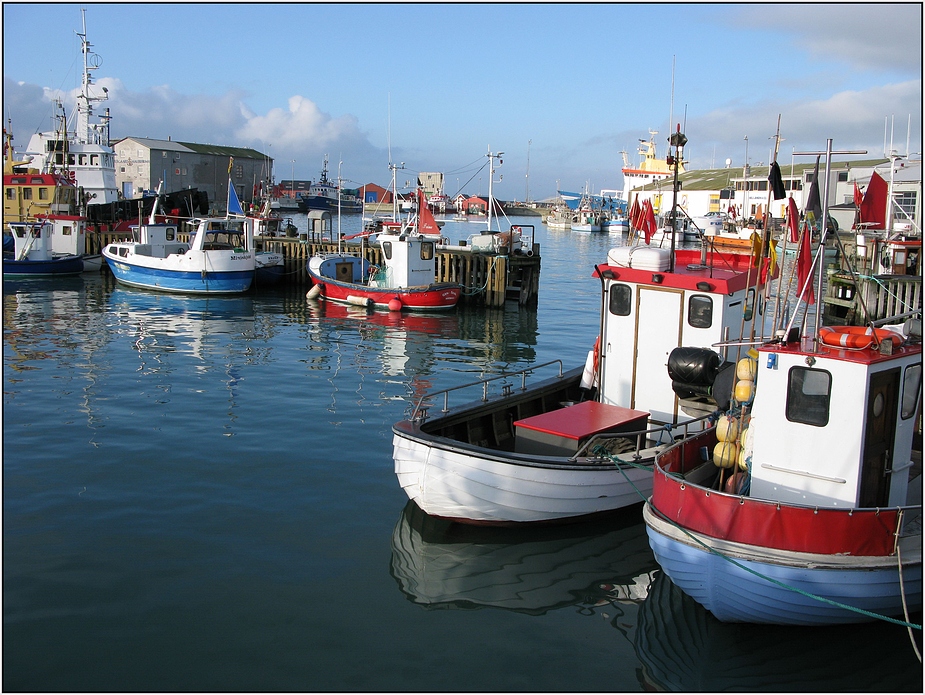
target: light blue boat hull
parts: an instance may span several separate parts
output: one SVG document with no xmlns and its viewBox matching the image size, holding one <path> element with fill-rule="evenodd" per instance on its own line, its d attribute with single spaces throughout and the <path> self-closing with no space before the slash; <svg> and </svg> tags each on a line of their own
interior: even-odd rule
<svg viewBox="0 0 925 695">
<path fill-rule="evenodd" d="M 105 258 L 117 281 L 129 286 L 168 292 L 199 294 L 221 294 L 242 293 L 249 290 L 254 280 L 254 271 L 208 272 L 185 272 L 147 268 Z"/>
<path fill-rule="evenodd" d="M 839 569 L 777 564 L 736 559 L 739 566 L 716 554 L 667 537 L 655 530 L 647 523 L 646 529 L 655 558 L 672 582 L 722 621 L 793 625 L 829 625 L 871 621 L 876 616 L 902 617 L 903 608 L 897 567 L 862 569 Z M 920 610 L 922 603 L 922 567 L 918 565 L 904 567 L 902 581 L 910 612 Z M 873 616 L 845 609 L 799 592 L 801 591 L 870 612 Z M 764 579 L 768 576 L 785 586 Z"/>
</svg>

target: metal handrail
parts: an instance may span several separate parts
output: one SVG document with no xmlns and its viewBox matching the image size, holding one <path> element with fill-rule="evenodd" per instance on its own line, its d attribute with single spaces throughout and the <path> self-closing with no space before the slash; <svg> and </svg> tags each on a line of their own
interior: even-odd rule
<svg viewBox="0 0 925 695">
<path fill-rule="evenodd" d="M 427 408 L 422 407 L 425 401 L 433 399 L 442 394 L 444 395 L 444 405 L 442 413 L 449 412 L 448 400 L 450 392 L 481 385 L 483 389 L 482 401 L 486 402 L 488 398 L 488 384 L 494 381 L 521 376 L 521 391 L 526 391 L 526 378 L 537 369 L 555 364 L 559 366 L 557 378 L 563 378 L 563 365 L 560 359 L 550 361 L 540 364 L 512 373 L 506 373 L 458 386 L 452 387 L 424 395 L 419 398 L 411 415 L 410 420 L 426 419 Z M 512 392 L 509 384 L 502 391 L 502 396 L 509 396 Z"/>
<path fill-rule="evenodd" d="M 636 448 L 633 456 L 635 461 L 641 458 L 640 453 L 644 443 L 650 434 L 671 432 L 679 427 L 682 431 L 682 439 L 672 443 L 681 442 L 689 436 L 689 426 L 704 420 L 716 417 L 715 412 L 673 425 L 667 424 L 650 429 L 621 433 L 603 433 L 595 434 L 587 440 L 569 460 L 573 461 L 578 459 L 593 445 L 601 441 L 622 438 L 636 437 Z M 600 456 L 595 457 L 593 456 L 589 458 L 604 458 Z"/>
</svg>

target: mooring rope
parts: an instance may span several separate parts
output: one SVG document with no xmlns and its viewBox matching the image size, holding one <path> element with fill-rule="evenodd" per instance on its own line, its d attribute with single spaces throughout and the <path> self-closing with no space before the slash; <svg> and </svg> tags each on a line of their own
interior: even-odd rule
<svg viewBox="0 0 925 695">
<path fill-rule="evenodd" d="M 798 588 L 789 585 L 746 566 L 725 554 L 709 546 L 684 528 L 669 518 L 662 512 L 653 506 L 628 476 L 625 471 L 625 466 L 618 466 L 625 478 L 644 502 L 648 504 L 659 517 L 682 532 L 706 550 L 743 570 L 780 587 L 800 594 L 809 598 L 876 619 L 907 627 L 909 629 L 922 630 L 922 625 L 881 615 L 873 612 L 810 593 Z M 613 456 L 603 453 L 601 457 L 608 458 L 616 464 L 622 464 L 646 470 L 646 466 L 636 463 L 621 461 Z M 900 572 L 900 582 L 902 577 Z"/>
</svg>

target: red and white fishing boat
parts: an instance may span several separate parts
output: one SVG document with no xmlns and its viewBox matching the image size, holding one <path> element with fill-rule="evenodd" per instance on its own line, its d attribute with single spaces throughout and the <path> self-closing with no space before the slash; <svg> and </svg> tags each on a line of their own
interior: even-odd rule
<svg viewBox="0 0 925 695">
<path fill-rule="evenodd" d="M 472 524 L 503 524 L 568 521 L 641 503 L 651 490 L 654 453 L 672 443 L 674 435 L 705 427 L 701 419 L 729 400 L 732 378 L 728 367 L 721 377 L 717 372 L 720 356 L 699 364 L 680 359 L 669 365 L 669 353 L 679 345 L 710 346 L 751 330 L 752 321 L 760 323 L 766 305 L 755 302 L 767 279 L 769 266 L 755 267 L 750 256 L 695 250 L 675 250 L 642 246 L 612 248 L 605 262 L 594 269 L 601 287 L 601 334 L 585 365 L 564 373 L 560 359 L 432 394 L 417 403 L 409 418 L 393 425 L 393 455 L 396 475 L 403 490 L 426 514 Z M 528 376 L 543 369 L 550 378 L 527 386 Z M 673 380 L 691 385 L 681 398 L 672 389 Z M 474 401 L 464 405 L 458 392 L 469 386 Z M 705 389 L 693 383 L 706 374 L 712 381 Z M 715 379 L 727 384 L 725 396 L 722 387 L 711 388 Z"/>
<path fill-rule="evenodd" d="M 462 293 L 462 286 L 455 283 L 436 283 L 436 247 L 439 240 L 439 228 L 420 191 L 417 191 L 417 212 L 399 225 L 385 224 L 378 233 L 377 240 L 382 250 L 384 267 L 373 266 L 363 255 L 348 252 L 318 254 L 310 258 L 306 268 L 314 284 L 308 296 L 355 305 L 389 309 L 393 311 L 410 310 L 447 310 L 455 307 Z"/>
<path fill-rule="evenodd" d="M 744 437 L 735 438 L 739 417 L 733 414 L 731 427 L 718 426 L 684 439 L 658 456 L 652 496 L 644 511 L 650 542 L 659 564 L 675 584 L 723 621 L 810 625 L 865 621 L 876 615 L 895 616 L 922 609 L 922 485 L 920 473 L 911 481 L 913 434 L 921 396 L 922 341 L 882 329 L 871 335 L 845 327 L 820 331 L 821 336 L 770 343 L 757 348 L 757 387 Z M 742 469 L 719 484 L 726 468 L 717 468 L 712 457 L 725 455 Z"/>
<path fill-rule="evenodd" d="M 722 621 L 804 625 L 836 624 L 908 616 L 922 608 L 922 466 L 914 464 L 913 445 L 922 397 L 921 307 L 917 319 L 881 328 L 857 326 L 822 327 L 805 332 L 788 326 L 737 364 L 736 406 L 720 416 L 715 426 L 687 437 L 657 455 L 653 492 L 643 511 L 650 544 L 661 567 L 674 583 Z M 884 327 L 899 316 L 875 322 Z"/>
</svg>

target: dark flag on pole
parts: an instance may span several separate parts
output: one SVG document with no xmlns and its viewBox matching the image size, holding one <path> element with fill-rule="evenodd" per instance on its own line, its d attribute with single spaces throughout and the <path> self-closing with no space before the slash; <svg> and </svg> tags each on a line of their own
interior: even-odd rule
<svg viewBox="0 0 925 695">
<path fill-rule="evenodd" d="M 779 165 L 776 161 L 771 164 L 768 180 L 769 180 L 774 200 L 778 200 L 786 198 L 786 193 Z"/>
<path fill-rule="evenodd" d="M 810 217 L 809 222 L 814 226 L 816 221 L 821 219 L 822 211 L 818 184 L 819 172 L 819 157 L 817 157 L 813 177 L 804 212 L 806 217 Z"/>
</svg>

